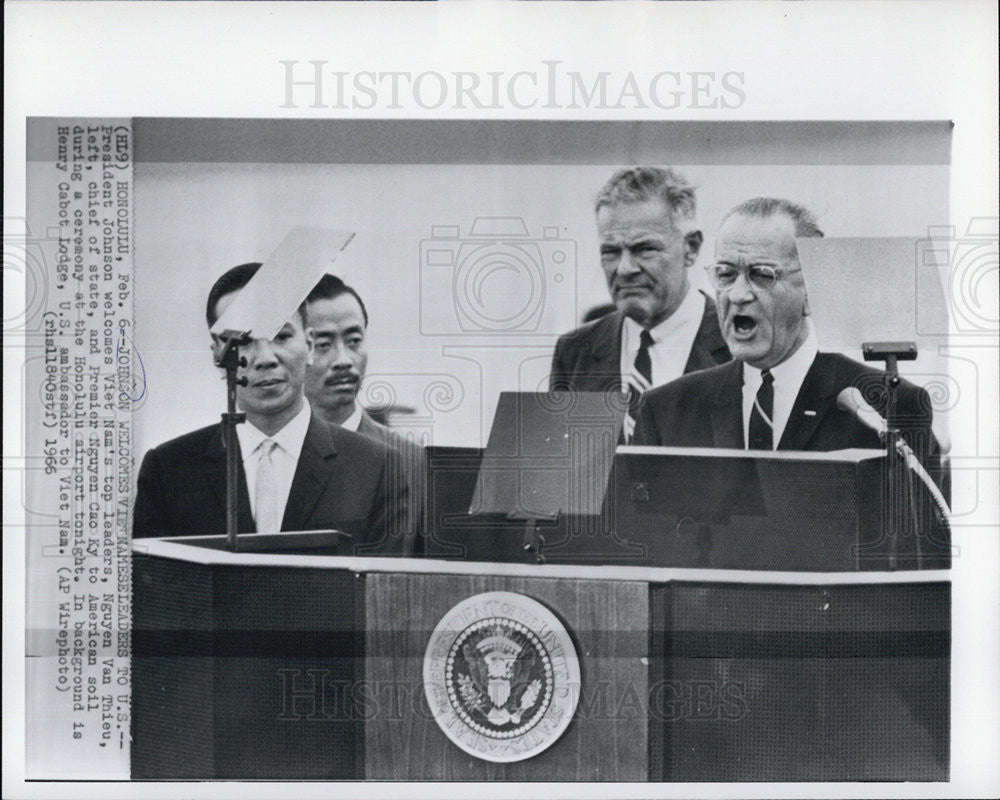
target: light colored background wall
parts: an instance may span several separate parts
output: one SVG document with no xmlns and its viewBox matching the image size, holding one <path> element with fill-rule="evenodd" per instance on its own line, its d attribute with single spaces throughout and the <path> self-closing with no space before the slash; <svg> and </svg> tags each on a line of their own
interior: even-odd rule
<svg viewBox="0 0 1000 800">
<path fill-rule="evenodd" d="M 205 298 L 216 276 L 237 263 L 264 259 L 294 225 L 351 229 L 358 234 L 339 263 L 344 278 L 361 292 L 369 309 L 369 377 L 361 396 L 367 404 L 390 399 L 418 410 L 413 418 L 400 421 L 437 444 L 481 445 L 486 442 L 499 391 L 543 389 L 555 338 L 575 325 L 588 307 L 608 300 L 599 266 L 592 199 L 617 162 L 581 164 L 358 164 L 173 162 L 136 164 L 136 342 L 147 370 L 147 395 L 136 412 L 137 455 L 165 440 L 217 420 L 224 406 L 224 385 L 210 358 L 204 314 Z M 704 143 L 705 162 L 677 165 L 698 188 L 699 220 L 706 242 L 692 278 L 696 286 L 706 286 L 701 267 L 710 261 L 720 216 L 733 205 L 756 194 L 789 197 L 815 210 L 828 237 L 923 236 L 928 226 L 947 220 L 948 167 L 943 164 L 810 163 L 813 154 L 838 147 L 836 134 L 827 142 L 812 140 L 790 145 L 785 164 L 725 163 L 728 149 Z M 469 316 L 463 329 L 457 318 L 452 269 L 428 265 L 427 248 L 455 252 L 457 260 L 479 258 L 485 313 L 508 317 L 521 308 L 536 307 L 541 312 L 515 330 L 484 330 Z M 504 244 L 474 255 L 470 226 L 478 216 L 523 219 L 531 245 L 519 252 Z M 849 304 L 858 292 L 888 291 L 874 275 L 869 286 L 845 287 L 842 301 Z M 433 226 L 460 226 L 461 241 L 432 236 Z M 515 266 L 519 257 L 526 268 L 491 271 L 489 265 Z M 861 141 L 859 162 L 872 159 Z M 602 144 L 590 145 L 597 161 Z"/>
</svg>

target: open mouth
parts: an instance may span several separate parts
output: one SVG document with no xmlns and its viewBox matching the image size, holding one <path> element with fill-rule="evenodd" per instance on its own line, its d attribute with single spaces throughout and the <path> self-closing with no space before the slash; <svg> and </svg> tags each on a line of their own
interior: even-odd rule
<svg viewBox="0 0 1000 800">
<path fill-rule="evenodd" d="M 747 337 L 752 336 L 757 326 L 756 320 L 750 316 L 737 314 L 732 317 L 732 326 L 736 335 L 740 337 Z"/>
</svg>

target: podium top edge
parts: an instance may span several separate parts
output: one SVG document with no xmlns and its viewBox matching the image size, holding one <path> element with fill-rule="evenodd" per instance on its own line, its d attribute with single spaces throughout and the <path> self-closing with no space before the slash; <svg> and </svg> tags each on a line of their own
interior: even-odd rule
<svg viewBox="0 0 1000 800">
<path fill-rule="evenodd" d="M 848 463 L 857 463 L 885 457 L 885 451 L 877 448 L 859 448 L 830 451 L 763 451 L 728 448 L 680 447 L 620 445 L 615 448 L 615 455 L 652 455 L 690 458 L 743 459 L 762 461 Z M 467 455 L 474 460 L 485 456 L 485 448 L 466 446 L 442 445 L 429 445 L 424 448 L 432 457 L 443 456 Z"/>
<path fill-rule="evenodd" d="M 615 565 L 541 565 L 493 562 L 469 562 L 411 558 L 293 555 L 253 552 L 233 552 L 210 549 L 192 543 L 220 537 L 185 537 L 181 539 L 142 539 L 132 542 L 133 556 L 162 558 L 207 566 L 227 566 L 342 570 L 362 574 L 384 573 L 489 576 L 554 579 L 598 580 L 655 583 L 678 582 L 705 582 L 743 584 L 836 585 L 924 583 L 950 581 L 950 570 L 835 572 L 808 572 L 619 566 Z"/>
<path fill-rule="evenodd" d="M 630 445 L 621 445 L 616 450 L 616 454 L 629 455 L 647 455 L 695 457 L 704 458 L 737 458 L 761 461 L 802 461 L 848 463 L 858 463 L 872 459 L 885 458 L 885 451 L 878 449 L 856 448 L 831 451 L 768 451 L 722 448 L 642 446 Z"/>
</svg>

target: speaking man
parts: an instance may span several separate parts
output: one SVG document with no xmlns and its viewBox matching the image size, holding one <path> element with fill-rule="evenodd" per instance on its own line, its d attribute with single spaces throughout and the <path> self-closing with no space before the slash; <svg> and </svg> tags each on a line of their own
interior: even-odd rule
<svg viewBox="0 0 1000 800">
<path fill-rule="evenodd" d="M 646 395 L 635 435 L 635 444 L 822 451 L 845 448 L 881 446 L 877 434 L 849 412 L 837 407 L 837 395 L 847 387 L 856 386 L 879 412 L 886 414 L 882 372 L 835 353 L 819 353 L 809 319 L 809 303 L 794 238 L 823 236 L 812 214 L 801 206 L 783 199 L 755 198 L 739 205 L 726 214 L 718 235 L 715 262 L 706 269 L 715 289 L 720 327 L 735 361 L 700 373 L 685 376 Z M 932 413 L 927 391 L 902 380 L 898 389 L 896 415 L 912 433 L 929 436 Z"/>
<path fill-rule="evenodd" d="M 307 365 L 312 357 L 312 338 L 305 328 L 301 307 L 271 340 L 255 339 L 240 351 L 246 362 L 238 375 L 247 382 L 237 390 L 237 401 L 247 420 L 236 427 L 240 451 L 238 498 L 238 532 L 268 532 L 335 529 L 352 534 L 356 551 L 402 554 L 406 537 L 407 486 L 396 479 L 398 454 L 376 441 L 329 424 L 311 412 L 303 393 Z M 226 533 L 225 455 L 221 424 L 215 424 L 164 443 L 146 453 L 138 477 L 133 533 L 135 538 Z M 232 268 L 215 281 L 207 300 L 206 315 L 210 328 L 262 265 L 253 262 Z M 213 350 L 218 354 L 224 343 L 213 336 Z"/>
<path fill-rule="evenodd" d="M 715 288 L 720 327 L 735 361 L 683 377 L 646 394 L 637 423 L 634 444 L 772 450 L 828 451 L 847 448 L 882 448 L 879 435 L 851 411 L 838 407 L 838 396 L 850 386 L 859 390 L 866 401 L 884 417 L 889 413 L 883 373 L 836 353 L 818 352 L 809 317 L 809 303 L 794 239 L 823 236 L 812 214 L 801 206 L 783 199 L 755 198 L 739 205 L 726 214 L 718 236 L 715 263 L 706 269 Z M 900 380 L 892 419 L 932 476 L 941 479 L 939 447 L 931 432 L 932 416 L 930 398 L 924 389 Z"/>
<path fill-rule="evenodd" d="M 367 369 L 366 341 L 368 322 L 368 312 L 359 294 L 340 279 L 331 275 L 324 275 L 305 300 L 307 326 L 313 337 L 313 359 L 306 371 L 305 393 L 316 415 L 328 423 L 372 437 L 384 445 L 398 450 L 404 479 L 409 486 L 410 508 L 413 518 L 409 527 L 413 540 L 407 542 L 407 551 L 422 552 L 422 525 L 425 500 L 424 485 L 425 454 L 422 447 L 371 418 L 356 399 Z"/>
<path fill-rule="evenodd" d="M 729 351 L 720 333 L 714 301 L 691 287 L 688 274 L 698 255 L 703 237 L 695 225 L 696 202 L 694 188 L 674 170 L 655 167 L 634 167 L 616 172 L 600 191 L 595 204 L 602 267 L 616 311 L 563 335 L 556 344 L 550 376 L 551 390 L 594 391 L 622 391 L 629 395 L 629 412 L 625 424 L 626 439 L 630 434 L 641 393 L 685 374 L 731 360 Z"/>
</svg>

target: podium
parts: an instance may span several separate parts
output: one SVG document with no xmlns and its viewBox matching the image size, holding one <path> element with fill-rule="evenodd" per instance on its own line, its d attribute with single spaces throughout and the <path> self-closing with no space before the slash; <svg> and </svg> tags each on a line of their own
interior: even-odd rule
<svg viewBox="0 0 1000 800">
<path fill-rule="evenodd" d="M 600 395 L 503 393 L 487 449 L 427 447 L 428 508 L 423 559 L 358 558 L 348 536 L 332 532 L 242 536 L 235 554 L 220 536 L 136 541 L 133 545 L 133 779 L 237 779 L 613 781 L 746 781 L 947 780 L 949 775 L 950 585 L 938 570 L 950 565 L 948 546 L 927 530 L 887 536 L 885 453 L 875 450 L 804 453 L 615 447 L 621 417 Z"/>
<path fill-rule="evenodd" d="M 950 584 L 938 573 L 760 571 L 575 564 L 528 564 L 352 557 L 347 540 L 321 534 L 248 535 L 241 553 L 227 552 L 223 536 L 135 541 L 134 548 L 132 779 L 239 779 L 622 781 L 948 780 L 949 768 Z M 530 716 L 546 702 L 565 704 L 548 729 L 544 718 L 524 733 L 506 718 L 488 730 L 471 708 L 477 703 Z M 525 648 L 534 641 L 537 684 L 496 677 L 511 666 L 509 649 Z M 505 744 L 508 728 L 538 751 L 524 759 Z M 456 715 L 444 719 L 449 700 L 478 733 L 457 731 Z M 436 650 L 444 621 L 451 619 L 454 643 Z M 577 660 L 578 684 L 567 686 L 561 665 Z M 528 618 L 541 605 L 555 622 L 537 624 Z M 437 685 L 436 663 L 447 665 L 449 683 Z M 483 691 L 477 694 L 468 684 L 481 667 Z"/>
<path fill-rule="evenodd" d="M 893 542 L 887 534 L 889 525 L 884 492 L 886 464 L 884 451 L 860 449 L 829 452 L 762 452 L 721 449 L 650 447 L 617 447 L 597 515 L 564 514 L 539 528 L 544 538 L 543 554 L 547 563 L 581 563 L 733 569 L 832 571 L 888 570 L 894 552 L 899 569 L 945 569 L 950 567 L 950 544 L 934 530 L 911 531 Z M 480 448 L 428 447 L 429 527 L 424 553 L 434 558 L 523 563 L 524 525 L 504 514 L 469 513 L 476 506 L 475 491 L 480 475 L 490 469 Z M 576 470 L 568 447 L 561 462 L 547 461 L 565 485 L 561 493 L 569 495 Z"/>
</svg>

